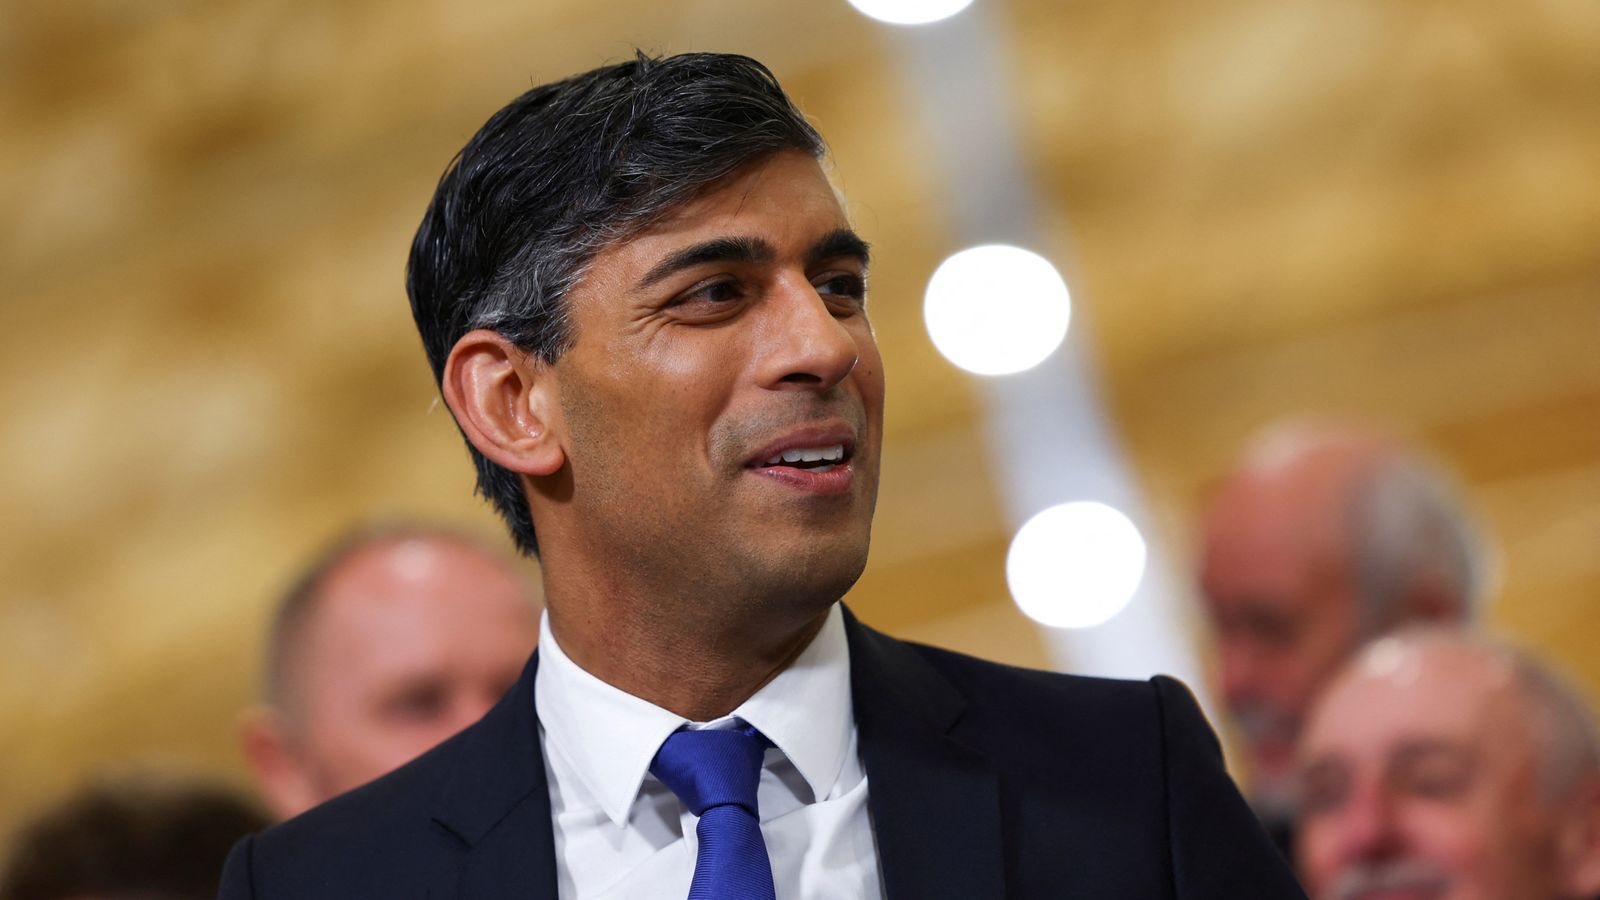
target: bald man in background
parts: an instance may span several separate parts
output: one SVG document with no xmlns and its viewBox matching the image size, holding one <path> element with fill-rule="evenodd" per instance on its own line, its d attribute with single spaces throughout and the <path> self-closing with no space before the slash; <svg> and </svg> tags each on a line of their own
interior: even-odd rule
<svg viewBox="0 0 1600 900">
<path fill-rule="evenodd" d="M 1465 510 L 1444 475 L 1406 445 L 1354 423 L 1300 421 L 1271 428 L 1248 445 L 1235 467 L 1223 477 L 1204 510 L 1200 580 L 1205 604 L 1216 634 L 1220 687 L 1249 765 L 1251 802 L 1286 856 L 1291 853 L 1294 800 L 1294 750 L 1303 718 L 1326 680 L 1367 641 L 1407 623 L 1464 624 L 1473 619 L 1485 588 L 1480 541 Z"/>
<path fill-rule="evenodd" d="M 1545 665 L 1509 646 L 1456 631 L 1406 631 L 1373 644 L 1335 677 L 1309 717 L 1301 749 L 1300 870 L 1315 900 L 1425 897 L 1446 900 L 1586 900 L 1600 894 L 1600 742 L 1592 715 L 1580 697 Z"/>
<path fill-rule="evenodd" d="M 285 819 L 386 773 L 427 750 L 481 717 L 516 680 L 538 639 L 539 594 L 513 563 L 464 536 L 432 528 L 399 527 L 360 531 L 336 543 L 311 566 L 282 601 L 272 630 L 266 664 L 266 702 L 247 716 L 242 731 L 243 750 L 267 803 Z"/>
</svg>

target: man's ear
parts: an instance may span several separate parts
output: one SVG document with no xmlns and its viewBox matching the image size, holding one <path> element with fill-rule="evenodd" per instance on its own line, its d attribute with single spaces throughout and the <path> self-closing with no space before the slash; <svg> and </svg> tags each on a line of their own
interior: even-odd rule
<svg viewBox="0 0 1600 900">
<path fill-rule="evenodd" d="M 486 457 L 507 470 L 535 477 L 549 476 L 563 467 L 565 457 L 559 432 L 562 421 L 559 402 L 559 386 L 553 369 L 490 329 L 471 330 L 456 342 L 445 364 L 441 388 L 445 400 L 468 441 Z"/>
<path fill-rule="evenodd" d="M 288 819 L 314 806 L 324 798 L 317 789 L 311 773 L 307 771 L 291 742 L 287 724 L 278 710 L 268 706 L 258 706 L 246 711 L 239 724 L 240 748 L 254 776 L 260 793 L 268 805 L 280 819 Z"/>
</svg>

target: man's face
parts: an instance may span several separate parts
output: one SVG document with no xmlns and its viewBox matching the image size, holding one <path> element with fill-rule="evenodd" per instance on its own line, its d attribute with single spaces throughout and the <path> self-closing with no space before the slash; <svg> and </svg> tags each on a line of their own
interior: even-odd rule
<svg viewBox="0 0 1600 900">
<path fill-rule="evenodd" d="M 591 574 L 648 573 L 654 591 L 703 591 L 707 603 L 836 599 L 852 585 L 865 564 L 878 472 L 884 382 L 882 365 L 864 307 L 865 249 L 853 233 L 818 163 L 801 152 L 782 152 L 743 170 L 649 230 L 598 255 L 568 299 L 576 342 L 552 367 L 558 385 L 571 490 L 558 499 L 535 499 L 566 506 L 555 534 L 538 511 L 548 575 L 571 556 L 583 557 Z"/>
<path fill-rule="evenodd" d="M 288 712 L 293 753 L 314 803 L 360 785 L 407 762 L 482 716 L 517 678 L 537 640 L 538 617 L 527 586 L 494 559 L 467 545 L 445 540 L 407 539 L 361 549 L 328 579 L 298 651 L 289 657 Z"/>
<path fill-rule="evenodd" d="M 1353 651 L 1359 640 L 1358 605 L 1342 551 L 1330 528 L 1319 527 L 1313 501 L 1277 486 L 1242 482 L 1229 486 L 1212 504 L 1206 520 L 1201 580 L 1205 600 L 1214 627 L 1222 692 L 1251 759 L 1252 797 L 1266 811 L 1285 811 L 1291 804 L 1294 749 L 1302 718 L 1321 685 Z"/>
<path fill-rule="evenodd" d="M 1503 662 L 1449 648 L 1418 648 L 1385 641 L 1333 685 L 1309 721 L 1301 754 L 1302 801 L 1298 839 L 1300 867 L 1313 897 L 1322 900 L 1445 898 L 1449 900 L 1534 900 L 1559 897 L 1556 823 L 1538 779 L 1533 730 Z"/>
</svg>

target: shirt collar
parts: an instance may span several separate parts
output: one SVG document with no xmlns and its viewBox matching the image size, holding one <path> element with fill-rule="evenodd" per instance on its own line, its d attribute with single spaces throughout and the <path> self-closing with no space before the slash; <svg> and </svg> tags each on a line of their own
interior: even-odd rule
<svg viewBox="0 0 1600 900">
<path fill-rule="evenodd" d="M 854 723 L 850 684 L 850 667 L 847 638 L 840 608 L 836 603 L 815 638 L 794 662 L 732 713 L 755 727 L 773 743 L 796 768 L 811 789 L 814 801 L 827 800 L 843 767 Z"/>
<path fill-rule="evenodd" d="M 598 679 L 573 662 L 561 649 L 545 613 L 542 619 L 534 690 L 539 719 L 548 740 L 563 757 L 599 807 L 615 825 L 623 826 L 659 745 L 688 720 Z M 836 603 L 818 634 L 796 660 L 726 718 L 739 718 L 760 730 L 794 765 L 818 801 L 828 798 L 843 766 L 854 724 L 850 690 L 848 646 L 841 611 Z"/>
</svg>

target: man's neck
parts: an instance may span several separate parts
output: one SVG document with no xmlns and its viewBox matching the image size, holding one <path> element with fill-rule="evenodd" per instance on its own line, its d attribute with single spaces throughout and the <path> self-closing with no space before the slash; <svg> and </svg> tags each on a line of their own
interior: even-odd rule
<svg viewBox="0 0 1600 900">
<path fill-rule="evenodd" d="M 546 588 L 550 627 L 563 652 L 578 666 L 608 684 L 690 720 L 704 723 L 728 714 L 786 669 L 810 644 L 826 620 L 831 603 L 814 613 L 773 614 L 755 603 L 750 606 L 760 615 L 703 617 L 691 615 L 674 616 L 659 611 L 685 607 L 672 603 L 608 602 L 591 597 L 560 598 Z M 638 610 L 649 610 L 647 615 L 630 614 Z"/>
</svg>

